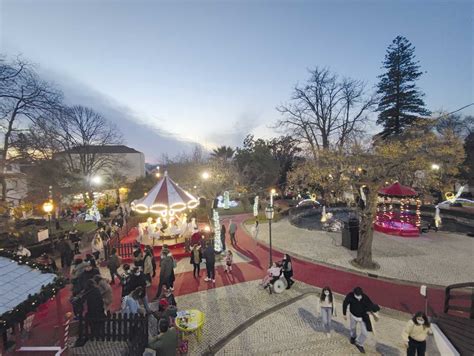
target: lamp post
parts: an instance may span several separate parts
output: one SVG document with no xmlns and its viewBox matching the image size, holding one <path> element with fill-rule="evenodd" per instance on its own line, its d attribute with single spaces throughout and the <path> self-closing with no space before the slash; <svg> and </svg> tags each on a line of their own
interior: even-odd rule
<svg viewBox="0 0 474 356">
<path fill-rule="evenodd" d="M 274 210 L 273 205 L 269 205 L 265 210 L 266 217 L 269 223 L 269 257 L 270 267 L 272 264 L 272 225 L 271 227 L 273 216 L 274 218 Z"/>
<path fill-rule="evenodd" d="M 43 204 L 43 209 L 46 214 L 47 212 L 48 218 L 48 235 L 51 241 L 51 246 L 53 249 L 53 238 L 51 232 L 51 214 L 54 208 L 54 206 L 52 200 L 49 200 Z"/>
</svg>

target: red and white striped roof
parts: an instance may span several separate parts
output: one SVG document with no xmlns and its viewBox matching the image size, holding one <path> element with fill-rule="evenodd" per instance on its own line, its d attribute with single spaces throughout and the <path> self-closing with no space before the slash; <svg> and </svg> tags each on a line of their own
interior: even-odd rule
<svg viewBox="0 0 474 356">
<path fill-rule="evenodd" d="M 170 213 L 194 208 L 198 205 L 198 200 L 192 195 L 181 188 L 168 176 L 166 171 L 164 175 L 157 183 L 145 196 L 132 202 L 132 209 L 140 213 L 145 213 L 149 212 L 154 213 L 163 213 L 168 210 Z"/>
</svg>

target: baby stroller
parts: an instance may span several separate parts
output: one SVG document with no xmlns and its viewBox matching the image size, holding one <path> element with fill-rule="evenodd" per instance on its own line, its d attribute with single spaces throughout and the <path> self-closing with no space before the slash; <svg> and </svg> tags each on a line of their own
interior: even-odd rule
<svg viewBox="0 0 474 356">
<path fill-rule="evenodd" d="M 286 279 L 284 278 L 281 263 L 275 263 L 272 267 L 267 270 L 267 275 L 262 279 L 261 284 L 265 290 L 267 288 L 270 294 L 274 292 L 278 294 L 282 293 L 286 289 L 287 285 Z"/>
</svg>

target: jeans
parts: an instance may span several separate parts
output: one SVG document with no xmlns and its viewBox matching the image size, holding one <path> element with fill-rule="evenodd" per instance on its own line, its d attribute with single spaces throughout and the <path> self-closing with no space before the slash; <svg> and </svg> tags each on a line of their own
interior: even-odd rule
<svg viewBox="0 0 474 356">
<path fill-rule="evenodd" d="M 193 276 L 195 277 L 199 277 L 200 275 L 200 264 L 196 263 L 193 263 Z"/>
<path fill-rule="evenodd" d="M 365 342 L 367 338 L 368 334 L 368 332 L 365 323 L 362 321 L 358 322 L 360 321 L 355 320 L 353 315 L 351 313 L 350 316 L 350 332 L 351 338 L 355 338 L 356 340 L 355 341 L 357 345 L 362 346 Z M 357 334 L 356 330 L 357 324 L 361 324 L 361 331 L 359 335 L 358 337 Z"/>
<path fill-rule="evenodd" d="M 323 325 L 325 329 L 325 330 L 328 334 L 331 330 L 332 318 L 332 308 L 328 307 L 321 307 L 321 314 Z"/>
<path fill-rule="evenodd" d="M 426 351 L 426 341 L 417 341 L 411 338 L 409 338 L 409 342 L 407 352 L 407 356 L 413 356 L 417 355 L 420 356 L 424 356 Z"/>
<path fill-rule="evenodd" d="M 230 233 L 231 244 L 235 245 L 236 244 L 237 244 L 235 236 L 235 232 L 231 233 L 233 232 Z"/>
<path fill-rule="evenodd" d="M 207 277 L 210 279 L 214 280 L 215 278 L 215 263 L 211 262 L 206 262 Z"/>
</svg>

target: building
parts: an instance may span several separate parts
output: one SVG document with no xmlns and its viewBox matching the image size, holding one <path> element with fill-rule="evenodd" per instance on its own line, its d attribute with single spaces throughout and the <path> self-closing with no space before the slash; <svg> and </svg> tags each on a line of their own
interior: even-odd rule
<svg viewBox="0 0 474 356">
<path fill-rule="evenodd" d="M 145 158 L 143 153 L 124 145 L 90 145 L 88 146 L 81 146 L 70 149 L 66 151 L 60 152 L 54 155 L 54 159 L 63 159 L 68 169 L 75 170 L 79 172 L 90 172 L 91 176 L 105 178 L 114 176 L 123 176 L 127 182 L 133 182 L 138 178 L 145 177 Z"/>
<path fill-rule="evenodd" d="M 7 187 L 6 188 L 6 201 L 11 203 L 14 207 L 15 206 L 19 205 L 26 196 L 28 192 L 27 179 L 26 174 L 22 172 L 20 164 L 16 163 L 9 163 L 5 165 L 5 170 L 4 174 Z"/>
</svg>

